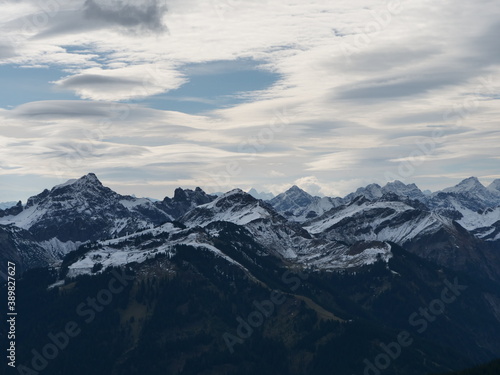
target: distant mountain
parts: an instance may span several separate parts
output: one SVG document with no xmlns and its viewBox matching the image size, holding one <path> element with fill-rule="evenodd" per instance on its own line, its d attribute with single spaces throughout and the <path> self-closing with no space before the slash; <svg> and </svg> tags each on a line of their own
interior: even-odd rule
<svg viewBox="0 0 500 375">
<path fill-rule="evenodd" d="M 422 202 L 426 202 L 426 195 L 414 184 L 405 184 L 400 181 L 396 180 L 396 181 L 388 183 L 381 189 L 384 194 L 388 193 L 392 193 L 400 197 L 405 197 L 414 200 L 418 200 Z"/>
<path fill-rule="evenodd" d="M 162 210 L 168 213 L 171 219 L 177 219 L 192 209 L 200 205 L 208 203 L 214 200 L 217 196 L 207 194 L 200 188 L 198 187 L 194 190 L 177 188 L 174 193 L 174 197 L 170 198 L 166 197 L 162 202 L 162 205 L 156 205 Z"/>
<path fill-rule="evenodd" d="M 12 207 L 16 205 L 18 203 L 14 201 L 10 201 L 12 202 L 0 202 L 0 210 L 4 210 Z"/>
<path fill-rule="evenodd" d="M 375 183 L 367 185 L 368 186 L 358 188 L 355 192 L 348 194 L 344 199 L 345 202 L 348 202 L 360 196 L 364 196 L 366 199 L 371 200 L 377 199 L 382 197 L 383 193 L 381 186 Z"/>
<path fill-rule="evenodd" d="M 476 177 L 471 177 L 462 181 L 454 187 L 447 188 L 435 194 L 446 194 L 455 197 L 463 203 L 465 203 L 465 206 L 473 210 L 482 209 L 489 207 L 495 206 L 500 204 L 500 192 L 494 188 L 490 189 L 486 188 Z M 496 186 L 495 182 L 492 186 Z"/>
<path fill-rule="evenodd" d="M 264 200 L 269 200 L 273 198 L 274 198 L 274 194 L 273 194 L 269 192 L 258 192 L 255 188 L 251 188 L 248 192 L 248 194 L 252 195 L 254 198 Z"/>
<path fill-rule="evenodd" d="M 493 181 L 487 188 L 495 194 L 500 193 L 500 179 L 497 179 Z"/>
<path fill-rule="evenodd" d="M 211 203 L 197 207 L 178 220 L 188 227 L 200 226 L 205 228 L 209 223 L 222 222 L 229 222 L 244 227 L 256 242 L 265 248 L 267 253 L 298 264 L 306 264 L 310 267 L 321 269 L 340 268 L 350 268 L 374 263 L 378 257 L 386 260 L 391 257 L 390 246 L 384 243 L 371 243 L 367 245 L 359 246 L 357 253 L 349 254 L 350 247 L 335 240 L 326 240 L 314 238 L 298 224 L 285 218 L 274 210 L 272 206 L 254 198 L 241 190 L 235 189 L 219 197 Z"/>
<path fill-rule="evenodd" d="M 13 205 L 2 210 L 1 208 L 0 211 L 0 218 L 7 216 L 13 216 L 18 214 L 23 210 L 23 206 L 21 201 L 18 201 L 17 203 Z"/>
<path fill-rule="evenodd" d="M 387 183 L 383 188 L 377 184 L 370 184 L 365 187 L 360 187 L 353 193 L 348 194 L 344 199 L 346 203 L 359 196 L 363 196 L 369 200 L 375 200 L 381 198 L 384 194 L 391 193 L 403 198 L 407 198 L 424 202 L 426 201 L 426 195 L 414 184 L 405 184 L 397 180 L 396 181 Z"/>
<path fill-rule="evenodd" d="M 278 195 L 268 202 L 280 213 L 289 219 L 294 221 L 301 222 L 308 220 L 321 215 L 325 212 L 343 203 L 343 199 L 338 198 L 322 197 L 312 196 L 295 185 L 285 192 Z"/>
<path fill-rule="evenodd" d="M 489 242 L 484 242 L 479 238 L 488 239 L 486 235 L 467 231 L 461 225 L 450 218 L 431 211 L 418 200 L 401 199 L 398 195 L 386 194 L 380 198 L 372 201 L 360 196 L 348 204 L 336 208 L 313 220 L 306 223 L 304 228 L 312 234 L 331 240 L 341 241 L 350 245 L 358 241 L 368 241 L 372 240 L 393 242 L 418 255 L 435 263 L 461 271 L 469 271 L 477 275 L 486 274 L 490 277 L 500 281 L 500 271 L 497 267 L 500 263 L 499 245 L 491 243 L 497 240 L 496 234 Z"/>
<path fill-rule="evenodd" d="M 472 230 L 485 227 L 490 226 L 500 219 L 500 192 L 494 188 L 498 184 L 494 181 L 493 188 L 485 188 L 476 177 L 471 177 L 462 181 L 454 187 L 447 188 L 434 193 L 429 197 L 428 204 L 429 208 L 433 210 L 449 217 L 457 221 L 468 230 Z"/>
</svg>

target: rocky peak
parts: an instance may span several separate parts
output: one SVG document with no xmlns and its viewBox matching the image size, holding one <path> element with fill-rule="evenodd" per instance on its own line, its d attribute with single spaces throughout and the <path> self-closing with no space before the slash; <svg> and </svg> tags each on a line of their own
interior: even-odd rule
<svg viewBox="0 0 500 375">
<path fill-rule="evenodd" d="M 10 207 L 3 210 L 0 209 L 0 217 L 15 215 L 19 214 L 23 209 L 23 206 L 21 201 L 18 201 L 16 205 Z"/>
<path fill-rule="evenodd" d="M 461 193 L 477 191 L 482 191 L 486 189 L 481 183 L 478 179 L 477 177 L 470 177 L 468 178 L 463 180 L 458 184 L 452 187 L 444 189 L 443 192 L 457 193 Z"/>
<path fill-rule="evenodd" d="M 496 193 L 500 193 L 500 179 L 496 179 L 488 186 L 488 190 L 492 191 Z"/>
</svg>

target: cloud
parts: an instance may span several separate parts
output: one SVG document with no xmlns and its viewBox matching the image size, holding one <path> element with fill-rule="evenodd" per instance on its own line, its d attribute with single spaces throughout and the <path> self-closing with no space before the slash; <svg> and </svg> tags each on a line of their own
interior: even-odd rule
<svg viewBox="0 0 500 375">
<path fill-rule="evenodd" d="M 8 110 L 0 108 L 2 179 L 21 174 L 76 177 L 93 169 L 125 187 L 145 181 L 142 195 L 163 196 L 170 182 L 162 183 L 161 178 L 219 191 L 241 186 L 282 188 L 296 180 L 325 194 L 352 188 L 349 184 L 383 182 L 388 174 L 398 175 L 413 160 L 420 162 L 401 180 L 439 186 L 439 176 L 497 175 L 499 99 L 500 63 L 496 38 L 499 32 L 497 1 L 447 0 L 440 2 L 410 0 L 403 2 L 401 8 L 379 32 L 370 34 L 369 43 L 357 45 L 369 23 L 386 10 L 365 0 L 338 2 L 319 0 L 304 2 L 170 0 L 167 10 L 163 2 L 148 0 L 88 0 L 59 3 L 59 10 L 51 12 L 43 8 L 45 3 L 32 0 L 22 3 L 8 1 L 8 11 L 0 16 L 5 23 L 0 50 L 3 64 L 18 66 L 45 66 L 61 72 L 60 78 L 52 79 L 55 93 L 68 89 L 84 100 L 32 102 Z M 266 88 L 220 102 L 209 100 L 220 82 L 195 78 L 223 76 L 230 69 L 242 74 L 252 69 L 266 70 L 276 77 Z M 167 101 L 200 101 L 219 107 L 196 116 L 164 109 Z M 203 83 L 198 92 L 180 95 L 173 91 L 190 81 Z M 413 157 L 429 141 L 435 146 L 426 158 Z M 342 43 L 357 47 L 349 57 L 342 49 Z M 113 124 L 97 137 L 87 137 L 100 131 L 109 120 Z M 19 83 L 33 90 L 24 79 L 19 68 Z M 444 130 L 437 141 L 432 134 L 437 129 Z M 60 174 L 49 165 L 62 165 Z M 122 107 L 112 101 L 131 101 Z M 235 162 L 240 172 L 233 175 Z M 482 79 L 492 83 L 482 87 Z"/>
<path fill-rule="evenodd" d="M 16 54 L 15 50 L 12 45 L 0 43 L 0 59 L 6 59 L 15 56 Z"/>
<path fill-rule="evenodd" d="M 167 7 L 164 1 L 160 0 L 153 0 L 137 2 L 133 2 L 128 0 L 86 0 L 84 10 L 85 17 L 90 20 L 99 20 L 111 24 L 119 25 L 128 29 L 134 28 L 142 30 L 157 32 L 166 32 L 167 28 L 163 21 L 163 17 L 167 11 Z"/>
<path fill-rule="evenodd" d="M 54 82 L 59 88 L 64 89 L 73 90 L 81 97 L 85 99 L 100 100 L 126 100 L 147 97 L 178 88 L 186 81 L 180 72 L 165 66 L 160 63 L 155 64 L 133 65 L 120 68 L 106 70 L 98 68 L 92 68 L 78 74 L 64 78 L 58 81 Z"/>
</svg>

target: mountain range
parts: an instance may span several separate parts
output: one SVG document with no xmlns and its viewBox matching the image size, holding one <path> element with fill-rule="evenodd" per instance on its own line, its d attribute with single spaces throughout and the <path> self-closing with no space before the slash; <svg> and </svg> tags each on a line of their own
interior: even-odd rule
<svg viewBox="0 0 500 375">
<path fill-rule="evenodd" d="M 83 356 L 87 362 L 99 367 L 102 374 L 163 373 L 202 373 L 192 358 L 200 358 L 207 374 L 268 372 L 288 374 L 378 374 L 427 374 L 459 369 L 500 357 L 500 179 L 485 187 L 474 176 L 440 192 L 423 192 L 415 185 L 395 181 L 382 186 L 371 184 L 343 197 L 315 197 L 296 186 L 264 201 L 237 188 L 218 196 L 205 193 L 202 189 L 176 189 L 173 197 L 158 201 L 119 194 L 104 186 L 92 172 L 29 198 L 24 206 L 21 202 L 0 210 L 0 262 L 4 270 L 8 261 L 15 261 L 20 274 L 25 273 L 19 286 L 25 292 L 20 305 L 37 314 L 35 301 L 43 297 L 46 316 L 35 315 L 23 334 L 31 341 L 19 350 L 29 360 L 31 345 L 44 345 L 43 326 L 56 327 L 71 316 L 72 305 L 85 295 L 96 294 L 117 268 L 133 273 L 134 280 L 103 316 L 110 325 L 90 327 L 78 345 L 50 365 L 55 369 L 70 369 L 72 374 L 84 373 L 86 367 L 76 368 L 71 361 Z M 430 328 L 413 334 L 411 346 L 383 369 L 376 360 L 391 340 L 417 325 L 414 313 L 434 303 L 447 285 L 468 285 L 463 297 L 431 316 L 423 315 Z M 274 291 L 286 297 L 284 303 L 273 305 L 274 314 L 262 310 L 263 322 L 252 327 L 243 320 Z M 88 348 L 76 351 L 83 344 L 91 345 L 95 333 L 113 348 L 110 353 L 97 355 Z M 160 353 L 172 353 L 173 357 L 155 361 Z M 248 339 L 237 333 L 247 329 Z M 267 351 L 273 352 L 277 359 L 268 358 Z"/>
</svg>

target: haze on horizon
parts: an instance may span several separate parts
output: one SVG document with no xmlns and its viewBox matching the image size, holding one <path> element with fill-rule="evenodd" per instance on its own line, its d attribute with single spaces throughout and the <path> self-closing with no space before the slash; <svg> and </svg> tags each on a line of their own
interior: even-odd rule
<svg viewBox="0 0 500 375">
<path fill-rule="evenodd" d="M 364 0 L 328 2 L 213 0 L 201 4 L 193 0 L 130 0 L 24 1 L 5 0 L 0 6 L 0 74 L 3 84 L 0 96 L 0 201 L 23 200 L 57 184 L 94 171 L 105 184 L 120 193 L 159 198 L 170 196 L 176 187 L 193 188 L 198 185 L 208 192 L 227 191 L 235 187 L 280 193 L 294 184 L 315 195 L 341 196 L 370 183 L 384 184 L 395 179 L 434 191 L 451 186 L 470 176 L 477 176 L 485 186 L 499 176 L 500 53 L 497 37 L 500 33 L 500 2 L 482 0 L 472 3 L 463 0 L 439 2 L 408 0 L 370 1 Z"/>
</svg>

